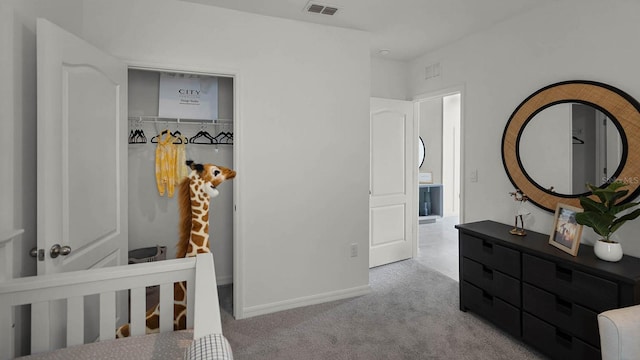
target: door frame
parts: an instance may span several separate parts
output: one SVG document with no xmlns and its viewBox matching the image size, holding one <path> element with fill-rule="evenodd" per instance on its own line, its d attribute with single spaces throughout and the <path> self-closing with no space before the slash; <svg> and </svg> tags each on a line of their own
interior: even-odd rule
<svg viewBox="0 0 640 360">
<path fill-rule="evenodd" d="M 233 130 L 234 134 L 233 157 L 233 168 L 237 173 L 242 174 L 241 148 L 242 142 L 240 99 L 241 78 L 239 70 L 227 68 L 200 67 L 163 63 L 143 62 L 132 60 L 123 60 L 129 69 L 156 71 L 163 72 L 198 74 L 210 76 L 230 77 L 233 78 Z M 233 195 L 233 297 L 233 316 L 237 319 L 241 319 L 245 317 L 244 312 L 244 263 L 243 252 L 244 246 L 242 229 L 240 225 L 242 216 L 241 196 L 242 176 L 234 178 Z"/>
<path fill-rule="evenodd" d="M 460 104 L 460 180 L 460 196 L 459 223 L 464 223 L 466 217 L 465 210 L 466 208 L 464 199 L 465 197 L 465 180 L 467 177 L 465 163 L 465 140 L 466 135 L 465 118 L 465 104 L 466 100 L 465 87 L 465 83 L 441 89 L 419 94 L 413 97 L 414 105 L 414 116 L 419 116 L 420 103 L 426 101 L 435 99 L 454 94 L 459 93 L 461 97 Z M 418 121 L 417 133 L 420 134 L 420 121 Z"/>
</svg>

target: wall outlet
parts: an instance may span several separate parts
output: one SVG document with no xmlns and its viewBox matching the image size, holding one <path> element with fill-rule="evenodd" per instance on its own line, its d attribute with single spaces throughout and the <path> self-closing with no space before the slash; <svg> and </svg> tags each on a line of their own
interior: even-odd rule
<svg viewBox="0 0 640 360">
<path fill-rule="evenodd" d="M 352 243 L 350 249 L 351 257 L 357 257 L 358 255 L 358 244 L 356 243 Z"/>
</svg>

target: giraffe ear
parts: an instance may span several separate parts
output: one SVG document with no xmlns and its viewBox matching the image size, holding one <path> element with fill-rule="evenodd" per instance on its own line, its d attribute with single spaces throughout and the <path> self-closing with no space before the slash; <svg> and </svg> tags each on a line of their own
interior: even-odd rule
<svg viewBox="0 0 640 360">
<path fill-rule="evenodd" d="M 196 171 L 201 172 L 204 170 L 204 166 L 201 164 L 195 164 L 194 161 L 190 160 L 186 160 L 186 165 L 190 167 L 193 170 L 198 170 Z"/>
</svg>

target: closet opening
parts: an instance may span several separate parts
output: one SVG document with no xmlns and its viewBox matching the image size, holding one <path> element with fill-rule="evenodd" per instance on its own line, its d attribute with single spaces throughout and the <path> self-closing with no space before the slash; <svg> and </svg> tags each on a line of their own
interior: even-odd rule
<svg viewBox="0 0 640 360">
<path fill-rule="evenodd" d="M 180 224 L 179 205 L 179 181 L 191 171 L 183 160 L 191 160 L 199 164 L 213 164 L 236 170 L 234 138 L 237 140 L 235 76 L 198 72 L 130 66 L 128 70 L 128 124 L 129 128 L 128 165 L 128 214 L 129 250 L 154 247 L 166 247 L 166 259 L 176 258 Z M 211 199 L 209 211 L 209 243 L 214 257 L 218 286 L 234 284 L 234 253 L 236 214 L 234 210 L 234 180 L 227 180 L 218 186 L 219 195 Z M 157 181 L 156 170 L 156 150 L 160 142 L 166 142 L 166 133 L 173 135 L 173 144 L 183 149 L 185 157 L 178 156 L 176 163 L 178 167 L 174 185 L 170 185 L 171 181 Z"/>
</svg>

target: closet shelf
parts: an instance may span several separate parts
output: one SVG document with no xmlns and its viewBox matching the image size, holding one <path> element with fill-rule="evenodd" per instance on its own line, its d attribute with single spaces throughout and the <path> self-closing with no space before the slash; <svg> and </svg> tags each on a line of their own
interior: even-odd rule
<svg viewBox="0 0 640 360">
<path fill-rule="evenodd" d="M 155 116 L 130 116 L 128 118 L 130 121 L 134 121 L 146 123 L 167 123 L 190 124 L 198 125 L 207 124 L 232 124 L 234 119 L 199 119 L 177 118 L 170 118 Z"/>
</svg>

